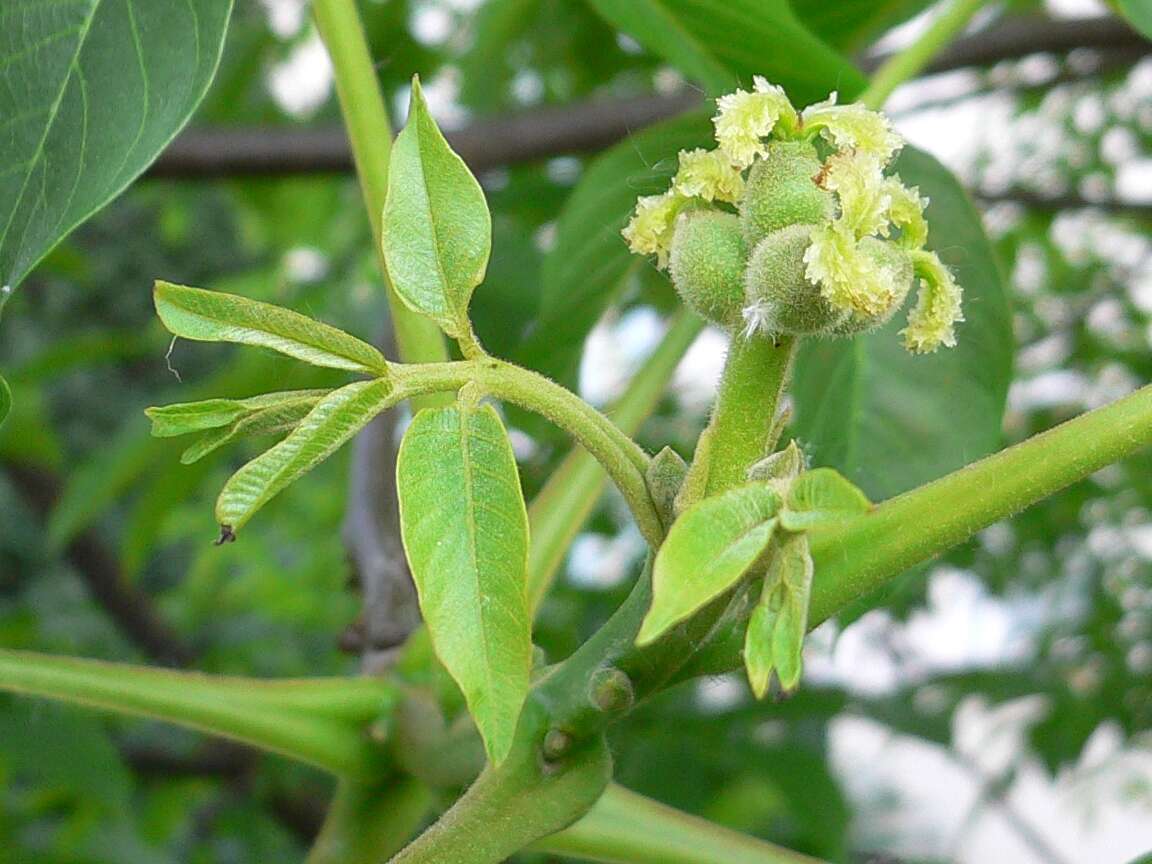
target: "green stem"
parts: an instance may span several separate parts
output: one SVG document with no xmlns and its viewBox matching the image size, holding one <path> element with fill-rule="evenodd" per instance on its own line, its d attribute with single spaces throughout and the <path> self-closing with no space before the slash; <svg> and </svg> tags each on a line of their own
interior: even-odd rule
<svg viewBox="0 0 1152 864">
<path fill-rule="evenodd" d="M 312 6 L 315 22 L 333 63 L 336 88 L 355 162 L 382 276 L 386 287 L 392 322 L 401 359 L 410 363 L 447 361 L 449 355 L 443 336 L 431 320 L 410 310 L 388 285 L 383 260 L 381 230 L 392 141 L 392 128 L 354 0 L 313 0 Z M 417 408 L 449 401 L 443 397 L 422 399 Z"/>
<path fill-rule="evenodd" d="M 786 337 L 777 342 L 758 336 L 746 339 L 734 334 L 711 422 L 710 460 L 708 466 L 707 494 L 714 494 L 744 482 L 747 467 L 764 457 L 779 401 L 787 382 L 793 352 L 794 340 Z"/>
<path fill-rule="evenodd" d="M 432 392 L 458 389 L 473 382 L 487 393 L 537 412 L 568 432 L 603 465 L 626 499 L 646 540 L 653 546 L 659 545 L 663 536 L 662 524 L 648 493 L 644 472 L 649 459 L 642 449 L 601 413 L 568 390 L 539 374 L 494 358 L 446 363 L 393 366 L 391 372 L 397 393 L 409 396 Z"/>
<path fill-rule="evenodd" d="M 552 854 L 611 864 L 714 864 L 721 861 L 725 864 L 819 864 L 818 860 L 731 830 L 677 810 L 613 784 L 608 789 L 586 816 L 569 828 L 533 845 L 534 849 Z"/>
<path fill-rule="evenodd" d="M 586 813 L 600 797 L 611 776 L 611 758 L 602 736 L 588 739 L 560 759 L 547 762 L 541 756 L 541 743 L 547 727 L 547 718 L 539 705 L 529 702 L 522 714 L 511 753 L 499 766 L 489 766 L 438 821 L 393 859 L 393 864 L 499 864 L 528 845 L 566 827 Z"/>
<path fill-rule="evenodd" d="M 866 596 L 911 567 L 945 551 L 989 525 L 1014 514 L 1110 464 L 1152 444 L 1152 384 L 1112 404 L 1094 410 L 946 476 L 880 504 L 867 514 L 810 534 L 815 568 L 809 625 L 812 629 L 850 604 Z M 678 672 L 676 680 L 722 673 L 740 668 L 743 639 L 740 628 L 735 627 Z"/>
<path fill-rule="evenodd" d="M 1152 443 L 1152 384 L 1112 404 L 1094 410 L 928 484 L 884 502 L 865 515 L 811 535 L 817 576 L 812 599 L 811 626 L 815 626 L 854 600 L 868 594 L 908 568 L 954 546 L 990 524 L 1010 516 L 1106 466 Z"/>
<path fill-rule="evenodd" d="M 386 704 L 392 685 L 378 679 L 332 679 L 272 681 L 212 676 L 0 649 L 0 690 L 50 698 L 114 712 L 152 718 L 242 742 L 306 762 L 339 775 L 354 776 L 378 771 L 380 756 L 363 732 Z"/>
<path fill-rule="evenodd" d="M 868 87 L 856 100 L 875 110 L 881 108 L 893 91 L 900 85 L 920 73 L 938 52 L 950 42 L 964 28 L 975 13 L 985 4 L 986 0 L 953 0 L 952 4 L 940 14 L 927 30 L 910 45 L 885 62 L 872 76 Z"/>
<path fill-rule="evenodd" d="M 567 456 L 530 504 L 528 512 L 532 539 L 528 565 L 528 587 L 529 601 L 533 609 L 538 607 L 554 578 L 571 543 L 590 515 L 604 487 L 605 473 L 596 460 L 586 450 L 576 449 Z M 624 434 L 633 435 L 658 404 L 679 362 L 703 327 L 702 319 L 686 311 L 680 311 L 672 320 L 662 341 L 631 381 L 627 389 L 611 409 L 610 418 Z"/>
<path fill-rule="evenodd" d="M 341 781 L 329 809 L 324 825 L 309 854 L 306 864 L 379 864 L 400 850 L 421 824 L 432 802 L 428 789 L 413 778 L 394 777 L 382 782 Z"/>
</svg>

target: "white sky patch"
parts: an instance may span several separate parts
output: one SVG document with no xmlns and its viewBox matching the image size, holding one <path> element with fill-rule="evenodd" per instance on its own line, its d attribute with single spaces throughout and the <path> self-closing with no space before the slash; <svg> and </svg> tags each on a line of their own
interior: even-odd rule
<svg viewBox="0 0 1152 864">
<path fill-rule="evenodd" d="M 268 89 L 278 106 L 288 114 L 301 119 L 308 117 L 323 105 L 331 95 L 333 87 L 333 72 L 330 58 L 317 32 L 313 31 L 306 39 L 292 49 L 287 58 L 270 69 L 266 77 Z"/>
</svg>

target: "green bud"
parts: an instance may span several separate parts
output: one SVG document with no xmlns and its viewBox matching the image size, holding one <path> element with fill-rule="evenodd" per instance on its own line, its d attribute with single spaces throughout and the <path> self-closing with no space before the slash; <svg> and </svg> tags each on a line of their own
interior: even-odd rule
<svg viewBox="0 0 1152 864">
<path fill-rule="evenodd" d="M 634 699 L 633 685 L 628 675 L 619 669 L 612 667 L 603 667 L 595 673 L 590 683 L 590 700 L 596 709 L 607 715 L 619 715 L 631 709 Z"/>
<path fill-rule="evenodd" d="M 753 247 L 768 234 L 785 227 L 801 223 L 814 224 L 830 221 L 835 215 L 834 196 L 817 185 L 815 179 L 823 168 L 813 144 L 803 141 L 775 141 L 768 144 L 766 156 L 755 163 L 750 172 L 741 209 L 741 224 L 748 247 Z"/>
<path fill-rule="evenodd" d="M 814 335 L 825 333 L 842 322 L 847 313 L 832 306 L 822 297 L 819 287 L 808 280 L 805 274 L 804 254 L 810 243 L 812 225 L 792 225 L 769 234 L 756 245 L 748 265 L 745 278 L 745 303 L 744 316 L 749 330 L 766 334 Z"/>
<path fill-rule="evenodd" d="M 887 323 L 903 304 L 914 283 L 914 271 L 911 258 L 906 250 L 892 242 L 871 237 L 860 240 L 859 252 L 884 272 L 886 282 L 896 287 L 890 305 L 877 315 L 869 316 L 854 312 L 829 331 L 835 336 L 851 336 L 872 331 Z"/>
<path fill-rule="evenodd" d="M 688 467 L 683 458 L 671 448 L 666 446 L 652 458 L 645 475 L 646 481 L 651 498 L 666 527 L 670 527 L 676 516 L 675 500 L 688 472 Z"/>
<path fill-rule="evenodd" d="M 729 329 L 739 325 L 743 300 L 743 273 L 748 253 L 740 229 L 738 217 L 733 214 L 710 210 L 698 210 L 684 213 L 677 221 L 671 249 L 670 272 L 674 286 L 687 306 L 711 322 Z"/>
</svg>

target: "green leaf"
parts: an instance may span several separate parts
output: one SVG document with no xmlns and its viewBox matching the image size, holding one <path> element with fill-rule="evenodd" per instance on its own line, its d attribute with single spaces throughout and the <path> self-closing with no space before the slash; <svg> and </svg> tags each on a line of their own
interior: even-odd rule
<svg viewBox="0 0 1152 864">
<path fill-rule="evenodd" d="M 861 491 L 833 469 L 819 468 L 801 474 L 791 483 L 785 500 L 785 504 L 779 515 L 780 526 L 790 531 L 803 531 L 819 527 L 865 513 L 871 508 L 870 502 Z"/>
<path fill-rule="evenodd" d="M 145 414 L 152 420 L 152 437 L 172 437 L 231 425 L 237 419 L 260 410 L 305 400 L 313 402 L 328 391 L 320 390 L 302 390 L 275 392 L 245 399 L 211 399 L 188 403 L 181 403 L 145 409 Z"/>
<path fill-rule="evenodd" d="M 1012 369 L 1013 341 L 1010 307 L 993 251 L 983 231 L 980 217 L 954 177 L 930 155 L 906 147 L 895 167 L 902 179 L 932 201 L 925 212 L 930 225 L 929 243 L 951 267 L 964 291 L 965 322 L 957 326 L 958 347 L 916 357 L 903 350 L 897 331 L 904 326 L 904 312 L 882 330 L 850 340 L 805 340 L 797 359 L 793 389 L 797 437 L 804 441 L 813 464 L 834 467 L 877 502 L 938 477 L 998 449 L 1001 441 L 1001 423 Z"/>
<path fill-rule="evenodd" d="M 501 421 L 492 406 L 459 406 L 420 411 L 406 432 L 398 456 L 397 479 L 403 542 L 435 651 L 464 694 L 493 764 L 502 761 L 509 751 L 522 704 L 528 691 L 532 649 L 526 590 L 528 520 L 513 453 Z"/>
<path fill-rule="evenodd" d="M 3 376 L 0 374 L 0 425 L 2 425 L 11 409 L 11 392 L 9 386 Z"/>
<path fill-rule="evenodd" d="M 806 534 L 786 534 L 773 554 L 765 579 L 763 593 L 749 621 L 745 641 L 744 660 L 750 683 L 757 698 L 762 698 L 767 691 L 771 673 L 775 670 L 783 691 L 790 692 L 798 685 L 802 670 L 803 641 L 807 631 L 809 602 L 813 573 L 813 564 Z"/>
<path fill-rule="evenodd" d="M 372 375 L 387 374 L 387 364 L 383 356 L 372 346 L 343 331 L 281 307 L 231 294 L 209 291 L 157 281 L 154 296 L 157 313 L 169 331 L 179 337 L 196 341 L 225 341 L 268 348 L 315 365 L 354 371 Z"/>
<path fill-rule="evenodd" d="M 585 339 L 608 306 L 618 297 L 629 275 L 644 267 L 655 273 L 654 265 L 630 253 L 620 233 L 636 204 L 637 196 L 664 192 L 676 170 L 678 150 L 708 145 L 713 130 L 706 114 L 696 113 L 652 126 L 607 151 L 590 165 L 562 210 L 557 222 L 556 243 L 543 262 L 541 311 L 533 333 L 516 355 L 522 362 L 568 384 L 573 384 Z"/>
<path fill-rule="evenodd" d="M 863 52 L 878 36 L 918 14 L 931 4 L 934 0 L 888 0 L 879 3 L 874 0 L 838 0 L 834 4 L 824 0 L 789 0 L 796 17 L 813 32 L 838 49 L 855 54 Z"/>
<path fill-rule="evenodd" d="M 385 378 L 354 383 L 333 391 L 320 400 L 287 438 L 238 470 L 226 483 L 217 500 L 216 517 L 223 530 L 222 539 L 228 539 L 274 496 L 325 459 L 382 411 L 395 402 L 390 384 Z"/>
<path fill-rule="evenodd" d="M 0 131 L 0 150 L 4 155 L 0 176 L 0 285 L 15 286 L 60 239 L 115 196 L 146 168 L 184 125 L 204 95 L 217 67 L 232 5 L 231 0 L 80 0 L 65 2 L 8 0 L 0 5 Z"/>
<path fill-rule="evenodd" d="M 292 430 L 312 411 L 326 391 L 319 391 L 315 395 L 289 400 L 257 410 L 240 417 L 226 427 L 215 429 L 185 450 L 181 457 L 181 462 L 186 465 L 193 464 L 221 447 L 239 438 L 282 434 Z"/>
<path fill-rule="evenodd" d="M 392 151 L 382 229 L 383 252 L 389 277 L 397 294 L 410 308 L 435 320 L 450 336 L 459 337 L 470 332 L 466 311 L 474 288 L 483 281 L 491 249 L 492 222 L 482 189 L 462 159 L 449 146 L 427 108 L 418 78 L 413 79 L 409 121 L 397 138 Z"/>
<path fill-rule="evenodd" d="M 675 624 L 685 619 L 736 583 L 761 556 L 773 537 L 780 500 L 777 493 L 765 484 L 748 484 L 703 500 L 690 507 L 677 519 L 656 556 L 653 572 L 653 602 L 636 639 L 638 645 L 650 643 Z"/>
<path fill-rule="evenodd" d="M 804 103 L 824 98 L 834 89 L 851 99 L 867 82 L 853 65 L 805 27 L 793 13 L 787 0 L 588 0 L 604 18 L 677 67 L 683 74 L 703 85 L 714 96 L 748 84 L 755 74 L 785 86 L 791 95 Z"/>
<path fill-rule="evenodd" d="M 1136 30 L 1146 37 L 1152 40 L 1152 3 L 1147 0 L 1116 0 L 1120 12 Z"/>
</svg>

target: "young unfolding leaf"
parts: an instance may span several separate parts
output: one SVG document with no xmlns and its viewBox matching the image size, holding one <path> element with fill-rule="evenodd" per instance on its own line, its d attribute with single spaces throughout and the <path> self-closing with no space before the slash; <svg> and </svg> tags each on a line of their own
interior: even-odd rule
<svg viewBox="0 0 1152 864">
<path fill-rule="evenodd" d="M 420 411 L 407 430 L 398 454 L 397 479 L 403 542 L 419 596 L 420 606 L 438 656 L 462 690 L 492 762 L 499 763 L 509 752 L 522 704 L 528 692 L 532 655 L 531 628 L 526 591 L 528 521 L 514 457 L 501 421 L 491 406 L 458 406 Z"/>
<path fill-rule="evenodd" d="M 353 371 L 376 376 L 387 374 L 387 364 L 383 356 L 372 346 L 343 331 L 281 307 L 226 293 L 208 291 L 157 281 L 154 296 L 157 313 L 169 331 L 178 337 L 198 341 L 222 341 L 265 347 L 315 365 Z"/>
<path fill-rule="evenodd" d="M 750 683 L 757 698 L 762 698 L 767 691 L 771 673 L 775 671 L 783 689 L 790 692 L 798 684 L 802 669 L 803 640 L 807 630 L 808 612 L 813 570 L 807 535 L 800 533 L 785 533 L 771 559 L 761 598 L 749 621 L 745 639 L 744 660 Z"/>
<path fill-rule="evenodd" d="M 227 481 L 216 502 L 216 517 L 222 528 L 222 539 L 228 539 L 276 494 L 325 459 L 395 400 L 390 384 L 385 378 L 354 383 L 329 393 L 316 404 L 287 438 L 241 468 Z"/>
<path fill-rule="evenodd" d="M 818 468 L 802 474 L 794 480 L 788 492 L 780 517 L 781 526 L 790 531 L 803 531 L 866 513 L 872 506 L 864 494 L 835 470 L 828 468 Z"/>
<path fill-rule="evenodd" d="M 238 418 L 227 426 L 214 429 L 184 451 L 180 461 L 186 465 L 193 464 L 223 446 L 238 438 L 276 435 L 292 431 L 313 409 L 325 391 L 321 391 L 316 395 L 290 400 L 253 411 Z"/>
<path fill-rule="evenodd" d="M 491 247 L 491 219 L 481 187 L 461 158 L 451 149 L 428 110 L 418 79 L 413 80 L 409 120 L 393 145 L 383 217 L 382 242 L 387 271 L 395 291 L 410 308 L 435 320 L 451 336 L 458 337 L 471 331 L 466 312 L 473 289 L 484 279 Z"/>
<path fill-rule="evenodd" d="M 688 467 L 682 457 L 669 447 L 664 447 L 652 460 L 647 469 L 645 479 L 652 500 L 665 525 L 670 527 L 675 517 L 675 500 L 688 472 Z"/>
<path fill-rule="evenodd" d="M 688 508 L 673 525 L 655 560 L 653 572 L 653 602 L 635 641 L 641 645 L 652 642 L 668 629 L 686 618 L 736 583 L 757 560 L 768 546 L 776 526 L 775 517 L 780 505 L 779 495 L 765 484 L 749 484 L 705 499 Z"/>
<path fill-rule="evenodd" d="M 752 465 L 747 472 L 747 480 L 764 482 L 772 480 L 779 480 L 790 481 L 801 473 L 805 465 L 805 456 L 793 439 L 786 448 L 770 455 Z"/>
<path fill-rule="evenodd" d="M 321 390 L 304 390 L 269 393 L 245 399 L 212 399 L 189 403 L 181 403 L 145 409 L 145 413 L 152 422 L 152 437 L 174 437 L 194 432 L 228 426 L 238 419 L 262 409 L 309 399 L 313 403 L 327 391 Z"/>
</svg>

